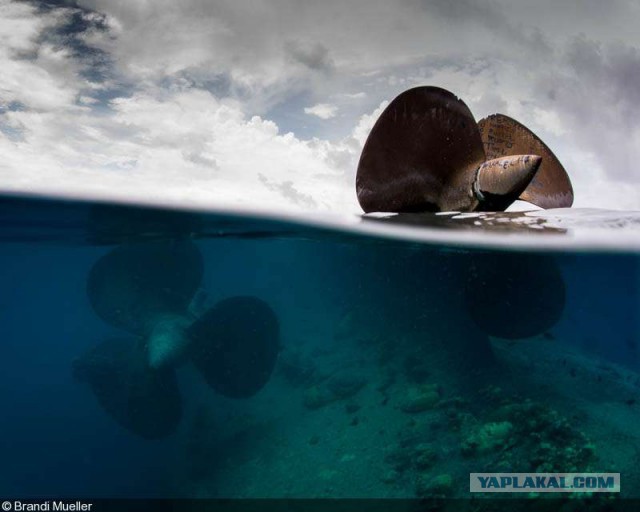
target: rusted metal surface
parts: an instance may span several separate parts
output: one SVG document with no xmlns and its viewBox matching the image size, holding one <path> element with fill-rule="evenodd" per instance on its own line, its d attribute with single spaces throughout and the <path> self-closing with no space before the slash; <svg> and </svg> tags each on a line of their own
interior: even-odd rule
<svg viewBox="0 0 640 512">
<path fill-rule="evenodd" d="M 542 158 L 536 155 L 513 155 L 489 160 L 481 165 L 477 173 L 477 178 L 474 184 L 474 190 L 480 201 L 477 209 L 485 211 L 499 211 L 505 209 L 518 198 L 532 180 L 539 168 Z"/>
<path fill-rule="evenodd" d="M 377 120 L 363 148 L 357 171 L 356 186 L 359 203 L 365 212 L 410 212 L 456 210 L 474 210 L 478 203 L 472 189 L 476 171 L 485 158 L 482 142 L 476 122 L 466 104 L 448 91 L 435 87 L 418 87 L 404 92 L 394 99 Z"/>
<path fill-rule="evenodd" d="M 573 189 L 568 175 L 558 159 L 542 140 L 522 124 L 506 115 L 495 114 L 481 120 L 478 124 L 487 158 L 491 159 L 511 155 L 534 154 L 542 157 L 542 162 L 537 172 L 530 183 L 519 198 L 543 208 L 551 208 L 570 207 L 573 202 Z"/>
<path fill-rule="evenodd" d="M 505 210 L 515 199 L 522 199 L 544 208 L 567 207 L 573 203 L 573 190 L 567 173 L 550 149 L 533 133 L 515 120 L 501 114 L 492 115 L 477 123 L 466 104 L 450 92 L 437 87 L 423 86 L 407 90 L 395 98 L 377 120 L 364 146 L 358 166 L 356 184 L 358 201 L 365 212 L 390 212 L 403 213 L 453 211 L 480 211 Z"/>
</svg>

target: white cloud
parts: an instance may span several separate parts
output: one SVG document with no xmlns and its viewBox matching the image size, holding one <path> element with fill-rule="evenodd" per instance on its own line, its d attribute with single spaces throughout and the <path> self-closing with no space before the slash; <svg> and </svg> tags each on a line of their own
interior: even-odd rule
<svg viewBox="0 0 640 512">
<path fill-rule="evenodd" d="M 378 118 L 390 102 L 385 100 L 370 114 L 366 114 L 362 116 L 356 125 L 353 132 L 353 136 L 360 146 L 364 146 L 367 137 L 373 126 Z"/>
<path fill-rule="evenodd" d="M 340 96 L 347 99 L 348 100 L 360 100 L 366 98 L 367 94 L 366 93 L 361 91 L 362 92 L 352 93 L 345 93 L 338 95 Z"/>
<path fill-rule="evenodd" d="M 336 116 L 338 109 L 336 105 L 324 103 L 320 103 L 313 106 L 304 108 L 304 112 L 309 115 L 312 115 L 324 120 L 330 119 Z"/>
<path fill-rule="evenodd" d="M 292 134 L 280 134 L 275 123 L 255 116 L 247 120 L 236 102 L 218 100 L 206 91 L 191 89 L 167 97 L 143 93 L 114 101 L 112 114 L 104 117 L 92 116 L 81 110 L 63 117 L 20 110 L 11 114 L 16 124 L 25 127 L 22 141 L 12 141 L 6 137 L 0 137 L 0 152 L 4 155 L 0 165 L 0 182 L 16 189 L 35 191 L 68 191 L 98 194 L 110 192 L 117 196 L 133 195 L 166 200 L 183 200 L 195 205 L 238 206 L 249 208 L 312 209 L 356 211 L 355 193 L 344 181 L 345 170 L 331 160 L 332 145 L 301 141 Z"/>
<path fill-rule="evenodd" d="M 0 18 L 0 62 L 2 66 L 0 76 L 0 106 L 18 103 L 24 107 L 47 111 L 68 107 L 74 101 L 78 78 L 76 65 L 69 57 L 69 51 L 65 48 L 58 48 L 46 43 L 42 44 L 37 40 L 42 31 L 55 27 L 59 22 L 58 16 L 40 17 L 33 16 L 33 9 L 25 4 L 4 1 L 0 3 L 0 10 L 3 14 Z"/>
<path fill-rule="evenodd" d="M 100 73 L 86 73 L 88 64 L 64 35 L 50 36 L 69 22 L 74 8 L 56 8 L 40 13 L 30 4 L 0 0 L 0 186 L 15 189 L 56 188 L 180 198 L 216 205 L 237 204 L 247 206 L 358 211 L 353 184 L 359 154 L 369 130 L 390 99 L 408 87 L 428 83 L 450 89 L 465 100 L 478 118 L 499 111 L 515 117 L 535 130 L 558 155 L 573 178 L 577 206 L 640 208 L 639 177 L 632 163 L 640 159 L 639 98 L 636 85 L 640 79 L 640 37 L 636 32 L 637 7 L 621 0 L 613 0 L 605 10 L 594 0 L 586 2 L 600 17 L 576 17 L 576 0 L 559 3 L 543 0 L 548 9 L 532 8 L 527 2 L 412 0 L 397 3 L 354 0 L 346 9 L 343 2 L 304 3 L 276 0 L 250 5 L 230 0 L 209 3 L 200 0 L 111 2 L 104 0 L 80 0 L 80 4 L 104 14 L 83 13 L 88 29 L 74 38 L 99 50 Z M 331 120 L 322 124 L 302 114 Z M 618 27 L 607 32 L 603 19 Z M 541 13 L 553 8 L 552 20 Z M 293 132 L 282 134 L 278 124 Z"/>
<path fill-rule="evenodd" d="M 537 123 L 547 131 L 557 136 L 562 136 L 567 133 L 562 124 L 562 120 L 556 111 L 545 110 L 536 107 L 533 111 L 533 115 Z"/>
</svg>

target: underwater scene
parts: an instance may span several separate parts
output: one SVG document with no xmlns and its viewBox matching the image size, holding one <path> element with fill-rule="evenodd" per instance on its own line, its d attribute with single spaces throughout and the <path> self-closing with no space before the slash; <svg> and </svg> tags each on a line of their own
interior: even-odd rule
<svg viewBox="0 0 640 512">
<path fill-rule="evenodd" d="M 621 492 L 612 498 L 640 498 L 640 258 L 637 251 L 503 249 L 394 240 L 267 219 L 99 204 L 4 198 L 0 201 L 0 408 L 0 495 L 27 498 L 469 498 L 470 472 L 612 472 L 621 474 Z M 613 499 L 574 493 L 547 497 L 564 501 Z"/>
</svg>

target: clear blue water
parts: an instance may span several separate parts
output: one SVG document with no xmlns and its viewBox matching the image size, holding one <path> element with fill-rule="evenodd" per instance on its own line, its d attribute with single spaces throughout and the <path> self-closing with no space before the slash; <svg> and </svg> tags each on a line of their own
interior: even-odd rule
<svg viewBox="0 0 640 512">
<path fill-rule="evenodd" d="M 576 460 L 556 455 L 571 443 L 564 434 L 596 447 L 595 452 L 579 460 L 577 469 L 620 472 L 625 495 L 634 495 L 640 480 L 635 446 L 640 446 L 640 255 L 632 252 L 521 251 L 511 252 L 388 240 L 267 219 L 5 198 L 0 203 L 0 407 L 3 415 L 0 424 L 0 495 L 22 497 L 202 497 L 206 496 L 411 497 L 432 493 L 429 481 L 440 475 L 451 475 L 454 483 L 444 494 L 467 498 L 469 470 L 533 471 L 545 461 L 530 454 L 522 439 L 528 427 L 504 409 L 530 399 L 570 430 L 555 439 L 548 461 L 569 466 Z M 97 260 L 122 243 L 191 238 L 202 254 L 205 270 L 202 286 L 209 305 L 231 296 L 252 295 L 266 301 L 278 317 L 282 348 L 276 368 L 265 388 L 249 399 L 233 400 L 214 393 L 188 363 L 177 370 L 185 410 L 177 432 L 163 440 L 144 440 L 120 426 L 101 408 L 88 387 L 72 378 L 71 363 L 94 345 L 124 332 L 100 319 L 87 299 L 87 277 Z M 521 306 L 504 317 L 504 325 L 532 324 L 548 313 L 559 293 L 537 269 L 550 267 L 557 272 L 565 294 L 557 318 L 526 339 L 489 341 L 470 313 L 469 286 L 480 309 L 492 303 L 499 309 L 505 293 L 524 294 L 532 307 Z M 484 425 L 509 421 L 514 448 L 474 447 Z M 430 445 L 435 461 L 422 466 L 415 461 L 417 446 Z M 494 285 L 512 271 L 516 282 L 509 292 L 497 292 Z M 437 394 L 432 404 L 410 407 L 415 393 Z"/>
</svg>

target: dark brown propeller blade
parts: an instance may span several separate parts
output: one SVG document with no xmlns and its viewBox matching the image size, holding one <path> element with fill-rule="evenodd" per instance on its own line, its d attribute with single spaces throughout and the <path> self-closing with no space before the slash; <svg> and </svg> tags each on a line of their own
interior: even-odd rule
<svg viewBox="0 0 640 512">
<path fill-rule="evenodd" d="M 187 332 L 192 341 L 189 352 L 192 362 L 213 389 L 224 396 L 232 398 L 247 398 L 258 392 L 268 381 L 273 371 L 279 350 L 279 325 L 278 320 L 271 308 L 262 300 L 248 296 L 240 296 L 222 300 L 193 323 Z"/>
<path fill-rule="evenodd" d="M 100 405 L 115 421 L 131 432 L 146 439 L 156 439 L 168 436 L 176 430 L 182 415 L 182 403 L 174 370 L 169 369 L 163 370 L 153 370 L 147 366 L 145 350 L 140 340 L 133 338 L 118 338 L 107 340 L 94 347 L 73 363 L 73 375 L 79 381 L 88 384 Z"/>
<path fill-rule="evenodd" d="M 490 253 L 473 255 L 470 262 L 470 273 L 465 292 L 467 309 L 474 322 L 489 335 L 509 339 L 520 339 L 542 334 L 556 324 L 564 311 L 566 294 L 564 281 L 558 265 L 553 256 L 536 254 L 523 254 L 515 253 Z"/>
<path fill-rule="evenodd" d="M 196 245 L 188 240 L 163 240 L 120 245 L 100 258 L 93 266 L 88 277 L 87 288 L 88 297 L 94 310 L 105 322 L 134 334 L 147 336 L 156 318 L 168 314 L 180 315 L 186 313 L 187 308 L 200 285 L 203 273 L 203 264 L 202 257 Z"/>
<path fill-rule="evenodd" d="M 519 198 L 543 208 L 551 208 L 570 207 L 573 202 L 573 191 L 571 182 L 565 170 L 557 158 L 544 142 L 526 127 L 517 121 L 507 116 L 500 114 L 495 114 L 481 120 L 478 124 L 487 158 L 492 159 L 512 155 L 537 155 L 542 157 L 541 165 L 530 183 Z"/>
<path fill-rule="evenodd" d="M 466 104 L 450 92 L 437 87 L 424 86 L 407 90 L 395 98 L 384 111 L 375 124 L 363 148 L 358 167 L 356 181 L 358 201 L 365 212 L 414 212 L 459 210 L 464 211 L 474 210 L 479 202 L 471 192 L 477 169 L 486 160 L 481 138 L 474 118 Z"/>
</svg>

